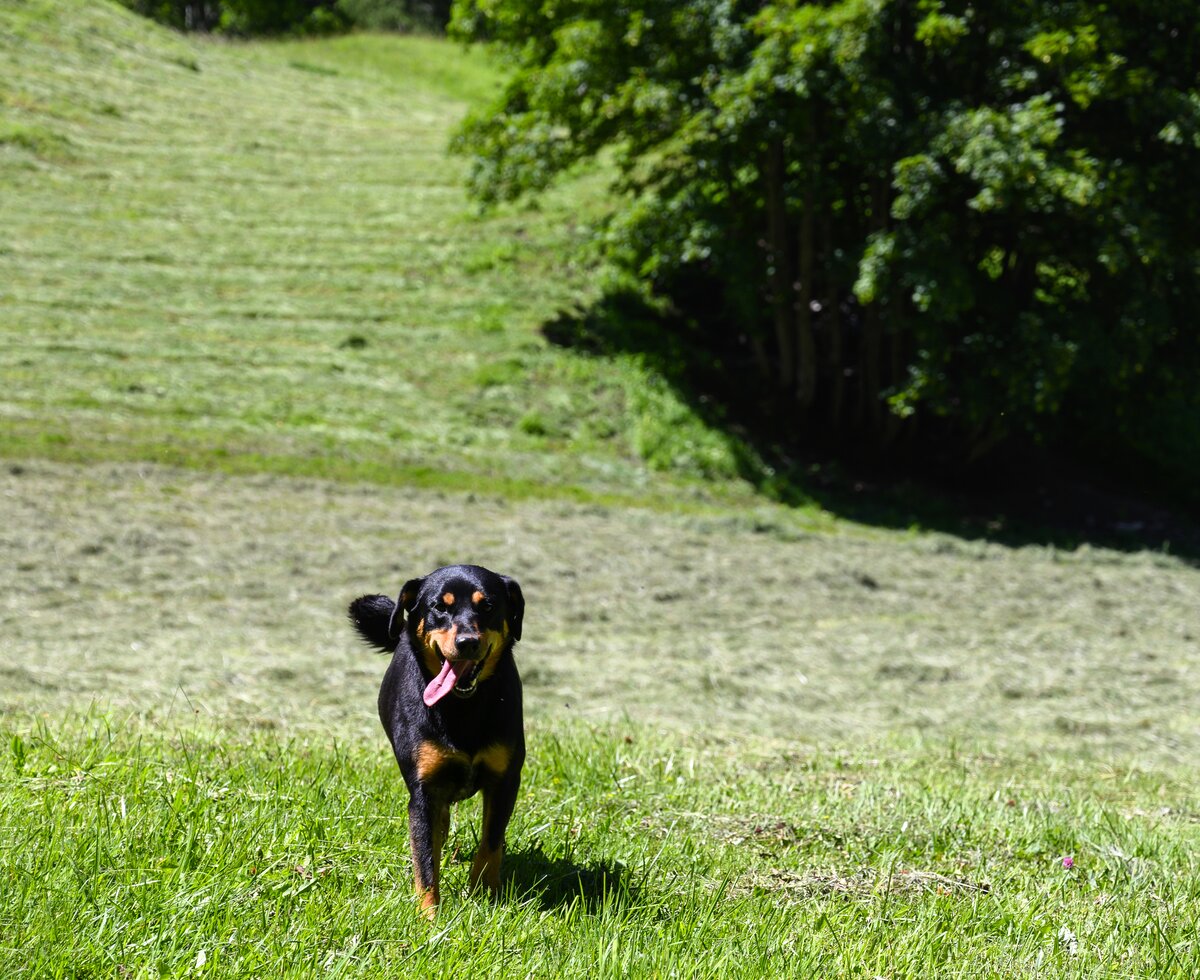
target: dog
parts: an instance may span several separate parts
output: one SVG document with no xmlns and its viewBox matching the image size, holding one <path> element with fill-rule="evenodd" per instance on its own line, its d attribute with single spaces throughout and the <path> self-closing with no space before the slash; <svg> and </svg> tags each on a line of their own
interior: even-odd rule
<svg viewBox="0 0 1200 980">
<path fill-rule="evenodd" d="M 451 805 L 483 791 L 482 835 L 470 871 L 471 888 L 485 887 L 493 897 L 498 896 L 506 830 L 517 798 L 525 755 L 521 683 L 512 652 L 521 635 L 525 601 L 517 581 L 475 565 L 450 565 L 405 583 L 396 602 L 383 595 L 365 595 L 351 602 L 348 615 L 362 639 L 393 656 L 380 688 L 378 711 L 409 792 L 409 825 L 416 894 L 423 914 L 433 920 L 438 908 L 441 853 L 448 834 Z"/>
</svg>

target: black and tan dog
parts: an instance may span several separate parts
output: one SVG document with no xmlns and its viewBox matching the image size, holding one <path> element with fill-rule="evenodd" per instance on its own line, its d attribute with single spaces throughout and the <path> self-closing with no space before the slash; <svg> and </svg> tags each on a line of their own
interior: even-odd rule
<svg viewBox="0 0 1200 980">
<path fill-rule="evenodd" d="M 483 791 L 483 830 L 470 873 L 471 886 L 485 885 L 494 896 L 498 892 L 505 833 L 516 800 L 525 753 L 521 686 L 512 650 L 520 636 L 525 602 L 517 581 L 475 565 L 452 565 L 405 583 L 397 603 L 382 595 L 361 596 L 349 605 L 350 619 L 363 638 L 376 647 L 394 654 L 383 680 L 379 698 L 379 716 L 390 739 L 409 792 L 409 823 L 416 889 L 423 910 L 432 918 L 438 906 L 441 851 L 449 831 L 450 805 Z"/>
</svg>

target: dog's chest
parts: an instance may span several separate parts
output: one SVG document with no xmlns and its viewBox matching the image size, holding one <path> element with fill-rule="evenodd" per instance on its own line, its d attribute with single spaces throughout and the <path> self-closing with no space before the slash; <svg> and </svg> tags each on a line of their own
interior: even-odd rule
<svg viewBox="0 0 1200 980">
<path fill-rule="evenodd" d="M 472 754 L 433 740 L 420 742 L 413 754 L 417 777 L 422 783 L 436 788 L 448 796 L 452 803 L 469 798 L 483 786 L 502 777 L 512 762 L 512 748 L 498 742 Z"/>
</svg>

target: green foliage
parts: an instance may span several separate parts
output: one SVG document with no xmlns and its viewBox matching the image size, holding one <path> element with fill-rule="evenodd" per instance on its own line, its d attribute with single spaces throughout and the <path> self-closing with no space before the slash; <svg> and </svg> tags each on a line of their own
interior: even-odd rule
<svg viewBox="0 0 1200 980">
<path fill-rule="evenodd" d="M 742 386 L 758 386 L 779 427 L 890 441 L 904 435 L 904 418 L 941 417 L 973 453 L 1015 434 L 1105 448 L 1117 443 L 1182 475 L 1200 475 L 1200 454 L 1167 452 L 1138 420 L 1161 415 L 1168 401 L 1175 430 L 1197 416 L 1196 387 L 1186 382 L 1200 366 L 1200 335 L 1188 326 L 1200 313 L 1196 274 L 1200 189 L 1192 178 L 1200 159 L 1200 24 L 1186 3 L 991 3 L 884 0 L 827 3 L 645 0 L 619 6 L 584 0 L 547 5 L 531 0 L 470 0 L 457 7 L 453 27 L 459 36 L 499 43 L 518 66 L 501 99 L 466 122 L 456 145 L 472 155 L 472 190 L 488 204 L 539 192 L 580 161 L 609 150 L 618 165 L 623 204 L 604 238 L 610 257 L 683 309 L 697 311 L 713 350 L 734 344 L 746 352 Z"/>
<path fill-rule="evenodd" d="M 233 35 L 306 34 L 329 34 L 354 26 L 371 30 L 398 31 L 443 31 L 450 19 L 450 0 L 118 0 L 138 13 L 180 30 L 214 31 Z"/>
<path fill-rule="evenodd" d="M 400 31 L 422 30 L 431 31 L 440 31 L 445 29 L 450 17 L 450 0 L 337 0 L 336 7 L 338 12 L 357 27 L 371 30 Z"/>
</svg>

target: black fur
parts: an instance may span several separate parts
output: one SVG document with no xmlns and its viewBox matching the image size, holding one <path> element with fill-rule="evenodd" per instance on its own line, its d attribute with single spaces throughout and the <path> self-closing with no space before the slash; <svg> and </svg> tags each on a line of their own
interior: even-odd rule
<svg viewBox="0 0 1200 980">
<path fill-rule="evenodd" d="M 484 794 L 484 825 L 471 879 L 497 891 L 504 836 L 516 799 L 525 752 L 521 686 L 512 647 L 522 634 L 524 599 L 517 581 L 474 565 L 446 566 L 405 584 L 396 602 L 383 595 L 367 595 L 354 600 L 348 609 L 351 621 L 362 638 L 374 647 L 394 653 L 379 694 L 378 710 L 409 791 L 410 835 L 418 892 L 429 915 L 437 910 L 440 855 L 451 804 L 482 790 Z M 468 641 L 476 635 L 497 640 L 490 654 L 480 658 L 475 672 L 482 675 L 469 695 L 461 694 L 458 687 L 429 707 L 422 698 L 442 654 L 429 651 L 426 640 L 432 633 Z"/>
<path fill-rule="evenodd" d="M 349 616 L 352 623 L 362 638 L 371 645 L 385 652 L 393 652 L 400 636 L 390 630 L 395 602 L 389 597 L 382 595 L 367 595 L 354 600 L 349 606 Z"/>
</svg>

